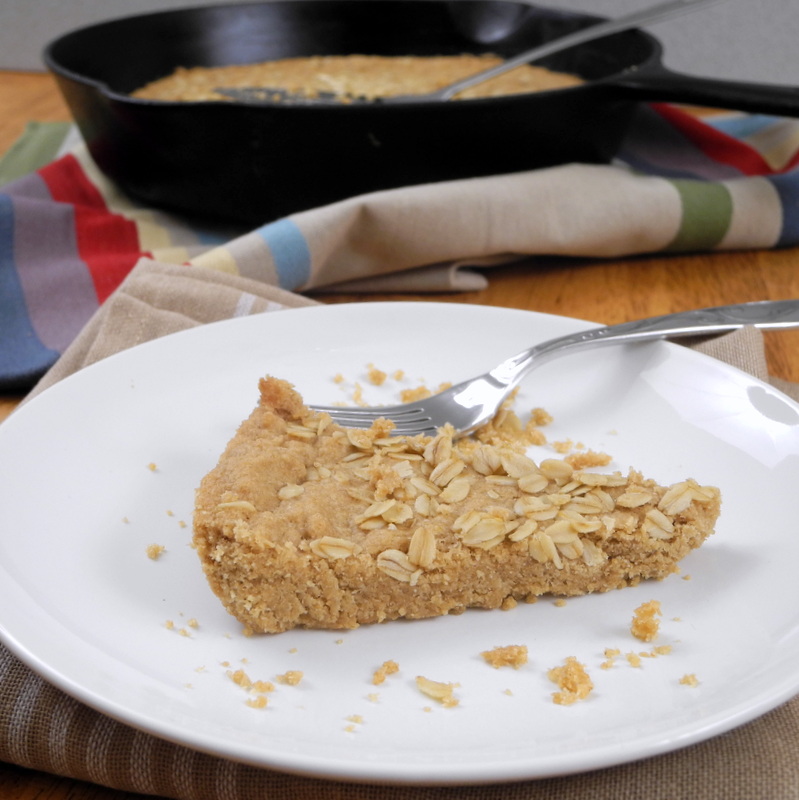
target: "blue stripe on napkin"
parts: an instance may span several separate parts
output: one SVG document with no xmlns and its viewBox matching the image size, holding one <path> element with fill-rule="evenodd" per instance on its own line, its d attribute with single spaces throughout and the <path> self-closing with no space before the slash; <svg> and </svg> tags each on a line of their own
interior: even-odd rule
<svg viewBox="0 0 799 800">
<path fill-rule="evenodd" d="M 766 176 L 778 192 L 783 210 L 781 236 L 776 246 L 783 247 L 799 244 L 799 185 L 796 174 L 785 174 Z"/>
<path fill-rule="evenodd" d="M 294 290 L 302 286 L 309 280 L 311 273 L 311 253 L 307 241 L 297 225 L 291 219 L 282 219 L 260 228 L 258 232 L 270 249 L 278 275 L 280 288 Z"/>
<path fill-rule="evenodd" d="M 3 308 L 2 333 L 0 340 L 0 376 L 6 379 L 2 382 L 3 389 L 11 389 L 27 385 L 55 362 L 60 354 L 42 345 L 31 323 L 22 287 L 14 260 L 14 208 L 10 198 L 0 194 L 0 297 L 4 298 Z"/>
</svg>

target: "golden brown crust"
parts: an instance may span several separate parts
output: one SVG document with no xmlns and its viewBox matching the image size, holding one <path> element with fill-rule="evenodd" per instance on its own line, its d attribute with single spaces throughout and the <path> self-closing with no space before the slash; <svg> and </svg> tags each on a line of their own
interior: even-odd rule
<svg viewBox="0 0 799 800">
<path fill-rule="evenodd" d="M 607 475 L 574 469 L 565 461 L 555 459 L 534 464 L 517 448 L 453 439 L 444 432 L 434 439 L 387 437 L 391 425 L 381 424 L 371 431 L 347 430 L 308 410 L 288 382 L 268 378 L 261 381 L 261 403 L 241 426 L 197 491 L 193 538 L 210 585 L 228 610 L 252 632 L 279 632 L 298 626 L 314 628 L 348 628 L 400 618 L 421 618 L 462 611 L 468 607 L 501 608 L 510 598 L 527 599 L 546 593 L 568 596 L 614 589 L 674 573 L 678 562 L 712 533 L 721 502 L 718 490 L 688 481 L 664 488 L 636 473 Z"/>
</svg>

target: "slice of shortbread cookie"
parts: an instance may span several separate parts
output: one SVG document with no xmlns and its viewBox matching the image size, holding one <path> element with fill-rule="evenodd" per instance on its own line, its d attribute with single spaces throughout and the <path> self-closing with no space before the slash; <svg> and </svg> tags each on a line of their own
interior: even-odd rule
<svg viewBox="0 0 799 800">
<path fill-rule="evenodd" d="M 436 437 L 393 437 L 390 423 L 381 420 L 370 430 L 343 429 L 326 416 L 309 411 L 292 385 L 272 377 L 260 381 L 260 402 L 229 443 L 217 466 L 203 479 L 196 496 L 194 542 L 211 588 L 248 632 L 281 632 L 295 627 L 344 628 L 402 618 L 420 618 L 461 612 L 470 607 L 501 608 L 545 594 L 567 596 L 606 591 L 673 574 L 679 561 L 711 534 L 720 509 L 720 491 L 688 479 L 666 488 L 632 470 L 627 475 L 576 468 L 565 459 L 530 460 L 521 441 L 454 439 L 444 428 Z"/>
</svg>

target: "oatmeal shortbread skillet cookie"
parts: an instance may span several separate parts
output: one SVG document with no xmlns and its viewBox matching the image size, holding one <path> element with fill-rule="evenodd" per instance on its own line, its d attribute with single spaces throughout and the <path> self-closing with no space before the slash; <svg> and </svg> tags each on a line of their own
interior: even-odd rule
<svg viewBox="0 0 799 800">
<path fill-rule="evenodd" d="M 628 474 L 595 472 L 572 459 L 530 460 L 523 436 L 506 437 L 492 424 L 474 438 L 454 440 L 444 429 L 435 437 L 391 437 L 391 424 L 382 420 L 369 430 L 344 429 L 306 408 L 300 396 L 287 382 L 268 377 L 260 381 L 260 403 L 240 427 L 213 470 L 203 480 L 195 498 L 194 542 L 211 588 L 248 632 L 281 632 L 295 627 L 344 628 L 401 618 L 421 618 L 460 612 L 470 607 L 501 608 L 548 593 L 567 596 L 615 589 L 675 573 L 679 561 L 711 534 L 720 509 L 720 491 L 688 479 L 666 488 L 632 470 Z"/>
<path fill-rule="evenodd" d="M 344 103 L 356 98 L 372 99 L 400 95 L 422 94 L 438 90 L 456 81 L 502 63 L 501 57 L 490 55 L 420 56 L 380 56 L 353 54 L 287 58 L 252 64 L 211 67 L 178 68 L 175 72 L 135 91 L 132 95 L 139 98 L 170 101 L 229 100 L 217 89 L 240 87 L 268 87 L 287 91 L 300 97 L 335 96 Z M 570 87 L 583 83 L 581 78 L 529 64 L 525 64 L 459 94 L 459 98 L 486 97 Z"/>
</svg>

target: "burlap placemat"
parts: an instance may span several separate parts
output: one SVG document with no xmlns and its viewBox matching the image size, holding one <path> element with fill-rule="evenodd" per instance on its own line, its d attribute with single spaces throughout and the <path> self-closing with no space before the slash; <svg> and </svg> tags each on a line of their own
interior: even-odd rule
<svg viewBox="0 0 799 800">
<path fill-rule="evenodd" d="M 644 761 L 574 776 L 509 784 L 462 787 L 407 787 L 337 783 L 255 768 L 189 750 L 121 724 L 89 708 L 45 682 L 0 645 L 0 760 L 121 790 L 181 800 L 287 800 L 352 798 L 358 800 L 603 800 L 753 799 L 786 800 L 799 796 L 799 697 L 750 723 L 711 740 Z M 33 392 L 39 392 L 82 367 L 135 344 L 193 326 L 250 313 L 279 312 L 311 301 L 258 282 L 201 269 L 189 269 L 142 261 Z M 761 334 L 748 329 L 695 346 L 709 354 L 768 379 Z M 799 386 L 780 384 L 799 399 Z"/>
</svg>

